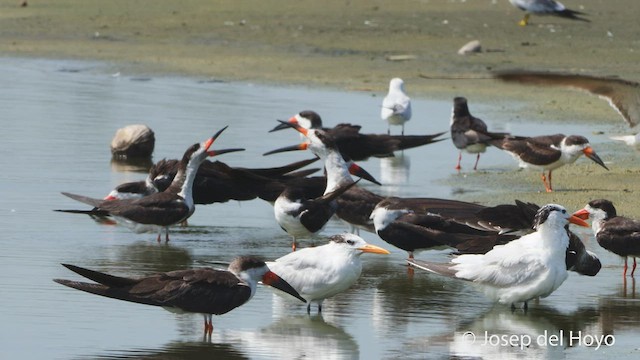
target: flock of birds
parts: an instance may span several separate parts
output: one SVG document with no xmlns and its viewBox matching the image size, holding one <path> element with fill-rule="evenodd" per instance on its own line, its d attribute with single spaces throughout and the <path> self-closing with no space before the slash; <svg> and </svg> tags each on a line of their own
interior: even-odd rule
<svg viewBox="0 0 640 360">
<path fill-rule="evenodd" d="M 62 285 L 106 297 L 161 307 L 180 312 L 203 313 L 205 335 L 213 332 L 212 316 L 226 313 L 250 300 L 261 282 L 306 303 L 309 314 L 313 303 L 321 313 L 323 300 L 346 290 L 356 282 L 362 271 L 361 254 L 389 254 L 388 250 L 369 244 L 358 235 L 360 230 L 374 233 L 387 243 L 407 252 L 409 266 L 445 276 L 468 281 L 479 287 L 488 298 L 515 308 L 521 303 L 525 312 L 530 300 L 550 296 L 564 281 L 570 271 L 593 277 L 602 269 L 600 261 L 569 228 L 569 224 L 586 227 L 589 217 L 596 240 L 601 246 L 625 259 L 623 277 L 628 275 L 628 257 L 634 258 L 630 276 L 634 275 L 640 250 L 640 221 L 619 216 L 610 200 L 595 199 L 573 214 L 558 204 L 537 205 L 516 200 L 514 204 L 490 206 L 448 199 L 384 197 L 357 185 L 362 179 L 380 185 L 376 179 L 354 162 L 374 157 L 388 157 L 399 151 L 442 141 L 444 132 L 430 135 L 404 135 L 405 125 L 411 118 L 411 101 L 405 92 L 403 79 L 393 78 L 382 104 L 380 117 L 390 125 L 386 134 L 362 134 L 358 125 L 340 124 L 332 128 L 323 127 L 321 117 L 313 111 L 302 111 L 271 130 L 295 129 L 303 139 L 302 143 L 273 150 L 264 155 L 286 151 L 309 150 L 317 157 L 279 167 L 257 169 L 233 167 L 219 161 L 211 162 L 207 158 L 244 149 L 211 150 L 212 145 L 226 127 L 207 140 L 190 146 L 180 160 L 162 160 L 151 168 L 145 181 L 122 184 L 101 200 L 66 192 L 62 194 L 93 207 L 87 210 L 55 210 L 63 212 L 86 214 L 99 221 L 125 225 L 137 232 L 157 231 L 159 243 L 165 230 L 165 241 L 169 241 L 169 227 L 185 223 L 194 212 L 196 204 L 262 199 L 273 204 L 275 221 L 292 237 L 292 252 L 273 261 L 267 261 L 251 256 L 241 256 L 233 260 L 226 270 L 207 268 L 179 270 L 137 278 L 118 277 L 68 264 L 62 265 L 93 282 L 53 279 Z M 460 152 L 455 169 L 459 169 L 463 150 L 476 155 L 475 171 L 481 154 L 491 145 L 510 153 L 522 167 L 540 170 L 546 192 L 552 192 L 552 170 L 576 161 L 582 155 L 609 170 L 584 136 L 557 134 L 529 137 L 489 131 L 485 122 L 471 114 L 465 97 L 456 97 L 453 101 L 450 129 L 451 141 Z M 632 127 L 640 121 L 640 84 L 613 78 L 602 78 L 582 75 L 524 71 L 494 73 L 499 80 L 531 84 L 575 87 L 606 98 Z M 531 14 L 551 14 L 582 21 L 581 12 L 570 10 L 554 0 L 510 0 L 511 4 L 527 12 L 520 25 L 526 25 Z M 349 232 L 331 236 L 327 244 L 299 249 L 298 240 L 316 236 L 331 218 L 337 218 L 348 224 Z M 413 252 L 443 247 L 453 248 L 455 257 L 444 263 L 417 260 Z M 324 163 L 324 176 L 311 176 L 317 169 L 301 169 L 319 159 Z M 627 136 L 616 139 L 635 145 L 637 137 Z M 402 126 L 401 135 L 391 135 L 391 125 Z"/>
</svg>

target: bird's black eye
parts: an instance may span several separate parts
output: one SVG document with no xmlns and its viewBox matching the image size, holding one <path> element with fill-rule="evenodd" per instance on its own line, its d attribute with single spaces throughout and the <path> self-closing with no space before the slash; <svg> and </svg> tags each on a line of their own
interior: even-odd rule
<svg viewBox="0 0 640 360">
<path fill-rule="evenodd" d="M 567 211 L 563 209 L 562 212 L 564 214 L 568 213 L 567 212 Z"/>
<path fill-rule="evenodd" d="M 347 243 L 350 245 L 354 245 L 355 242 L 352 240 L 347 240 Z"/>
</svg>

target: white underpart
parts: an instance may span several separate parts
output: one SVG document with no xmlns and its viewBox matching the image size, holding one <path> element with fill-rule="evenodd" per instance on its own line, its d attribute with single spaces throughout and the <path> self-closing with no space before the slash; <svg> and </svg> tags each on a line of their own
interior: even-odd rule
<svg viewBox="0 0 640 360">
<path fill-rule="evenodd" d="M 202 144 L 200 148 L 197 152 L 193 154 L 191 160 L 188 162 L 184 176 L 185 176 L 185 180 L 178 195 L 183 198 L 185 203 L 190 210 L 189 217 L 195 209 L 193 198 L 193 183 L 195 179 L 198 169 L 201 163 L 207 158 L 207 153 Z M 179 171 L 176 175 L 176 179 L 180 175 Z"/>
<path fill-rule="evenodd" d="M 562 140 L 559 148 L 554 146 L 550 147 L 561 151 L 561 155 L 559 159 L 552 163 L 545 165 L 535 165 L 526 163 L 521 160 L 515 155 L 512 154 L 515 159 L 519 161 L 519 167 L 537 170 L 553 170 L 565 165 L 574 163 L 583 153 L 584 149 L 589 146 L 589 144 L 575 145 L 565 145 L 566 138 Z"/>
<path fill-rule="evenodd" d="M 400 78 L 395 78 L 390 81 L 389 92 L 383 100 L 381 112 L 381 116 L 382 120 L 386 120 L 390 125 L 405 125 L 403 124 L 411 119 L 411 107 L 410 98 L 404 93 L 404 83 Z"/>
<path fill-rule="evenodd" d="M 248 269 L 239 273 L 240 274 L 234 274 L 242 280 L 247 283 L 251 290 L 251 294 L 249 298 L 250 300 L 256 292 L 257 285 L 259 281 L 261 281 L 263 276 L 270 270 L 267 266 L 264 266 L 259 268 L 254 268 Z"/>
<path fill-rule="evenodd" d="M 511 4 L 528 12 L 541 14 L 548 13 L 559 12 L 565 10 L 565 6 L 561 3 L 553 0 L 509 0 Z"/>
<path fill-rule="evenodd" d="M 302 212 L 297 216 L 292 216 L 291 213 L 297 213 L 298 209 L 303 205 L 297 202 L 290 201 L 283 196 L 279 196 L 274 203 L 274 212 L 275 218 L 280 227 L 282 227 L 288 234 L 297 239 L 310 236 L 312 233 L 304 227 L 300 221 L 300 217 L 306 212 Z"/>
<path fill-rule="evenodd" d="M 346 290 L 354 284 L 361 274 L 362 268 L 360 257 L 362 253 L 358 248 L 367 244 L 363 239 L 355 235 L 346 233 L 342 235 L 355 242 L 353 244 L 332 242 L 318 247 L 304 248 L 286 255 L 272 262 L 268 262 L 269 268 L 293 287 L 304 298 L 311 303 L 321 304 L 323 300 Z"/>
<path fill-rule="evenodd" d="M 537 297 L 546 297 L 558 288 L 568 276 L 565 260 L 565 254 L 569 243 L 569 239 L 564 227 L 567 223 L 568 213 L 563 214 L 558 211 L 553 211 L 545 222 L 539 226 L 537 231 L 503 245 L 496 246 L 489 252 L 483 255 L 462 255 L 452 260 L 455 265 L 456 277 L 470 280 L 478 284 L 483 285 L 482 289 L 488 297 L 501 303 L 510 304 L 527 301 Z"/>
<path fill-rule="evenodd" d="M 301 114 L 296 114 L 295 117 L 299 125 L 306 129 L 310 129 L 312 125 L 310 120 L 305 117 L 301 116 L 299 115 Z"/>
<path fill-rule="evenodd" d="M 601 209 L 594 208 L 589 205 L 585 206 L 585 208 L 589 213 L 592 220 L 592 229 L 595 235 L 599 233 L 603 226 L 607 215 L 605 211 Z"/>
<path fill-rule="evenodd" d="M 410 210 L 404 209 L 391 210 L 384 207 L 376 207 L 372 212 L 369 219 L 372 219 L 376 232 L 384 230 L 387 226 L 398 218 L 403 215 L 411 212 Z"/>
<path fill-rule="evenodd" d="M 482 153 L 486 152 L 487 145 L 483 143 L 477 143 L 470 145 L 466 146 L 464 150 L 469 153 L 475 154 Z"/>
</svg>

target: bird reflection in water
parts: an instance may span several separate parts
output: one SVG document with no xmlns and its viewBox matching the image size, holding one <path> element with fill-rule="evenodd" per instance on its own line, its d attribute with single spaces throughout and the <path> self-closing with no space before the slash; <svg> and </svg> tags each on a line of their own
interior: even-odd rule
<svg viewBox="0 0 640 360">
<path fill-rule="evenodd" d="M 409 182 L 410 162 L 410 157 L 403 152 L 396 152 L 394 157 L 390 157 L 380 158 L 380 164 L 381 182 L 387 186 L 392 194 L 397 194 L 399 190 L 399 186 Z"/>
</svg>

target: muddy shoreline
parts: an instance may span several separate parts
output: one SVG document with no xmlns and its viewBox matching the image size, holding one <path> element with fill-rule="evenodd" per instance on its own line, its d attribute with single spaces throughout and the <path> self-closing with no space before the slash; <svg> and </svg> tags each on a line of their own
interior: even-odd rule
<svg viewBox="0 0 640 360">
<path fill-rule="evenodd" d="M 494 106 L 499 111 L 513 101 L 525 103 L 516 118 L 542 122 L 554 134 L 553 122 L 578 121 L 593 124 L 593 132 L 632 133 L 605 101 L 573 91 L 535 88 L 504 84 L 491 79 L 491 71 L 516 68 L 566 71 L 597 75 L 614 75 L 637 81 L 640 32 L 636 16 L 640 11 L 640 3 L 635 0 L 608 1 L 604 0 L 565 1 L 565 5 L 587 13 L 590 23 L 547 17 L 532 16 L 529 27 L 518 27 L 517 22 L 524 15 L 505 1 L 455 1 L 451 0 L 407 1 L 330 0 L 324 2 L 281 0 L 230 2 L 150 0 L 131 1 L 59 0 L 54 2 L 30 1 L 28 7 L 20 8 L 15 0 L 0 2 L 0 49 L 3 56 L 107 61 L 123 74 L 154 75 L 170 74 L 220 80 L 327 87 L 351 91 L 385 92 L 390 77 L 403 77 L 411 97 L 449 99 L 459 95 Z M 542 192 L 538 173 L 516 170 L 509 164 L 508 176 L 496 171 L 480 171 L 450 178 L 451 185 L 469 190 L 460 193 L 459 199 L 493 204 L 518 199 L 540 203 L 558 202 L 576 210 L 592 198 L 610 198 L 623 214 L 640 218 L 640 205 L 631 200 L 640 189 L 637 153 L 623 145 L 611 142 L 600 146 L 596 151 L 611 165 L 609 173 L 583 160 L 554 172 L 557 191 L 550 194 Z M 469 41 L 478 39 L 484 52 L 466 56 L 458 55 L 457 50 Z"/>
</svg>

